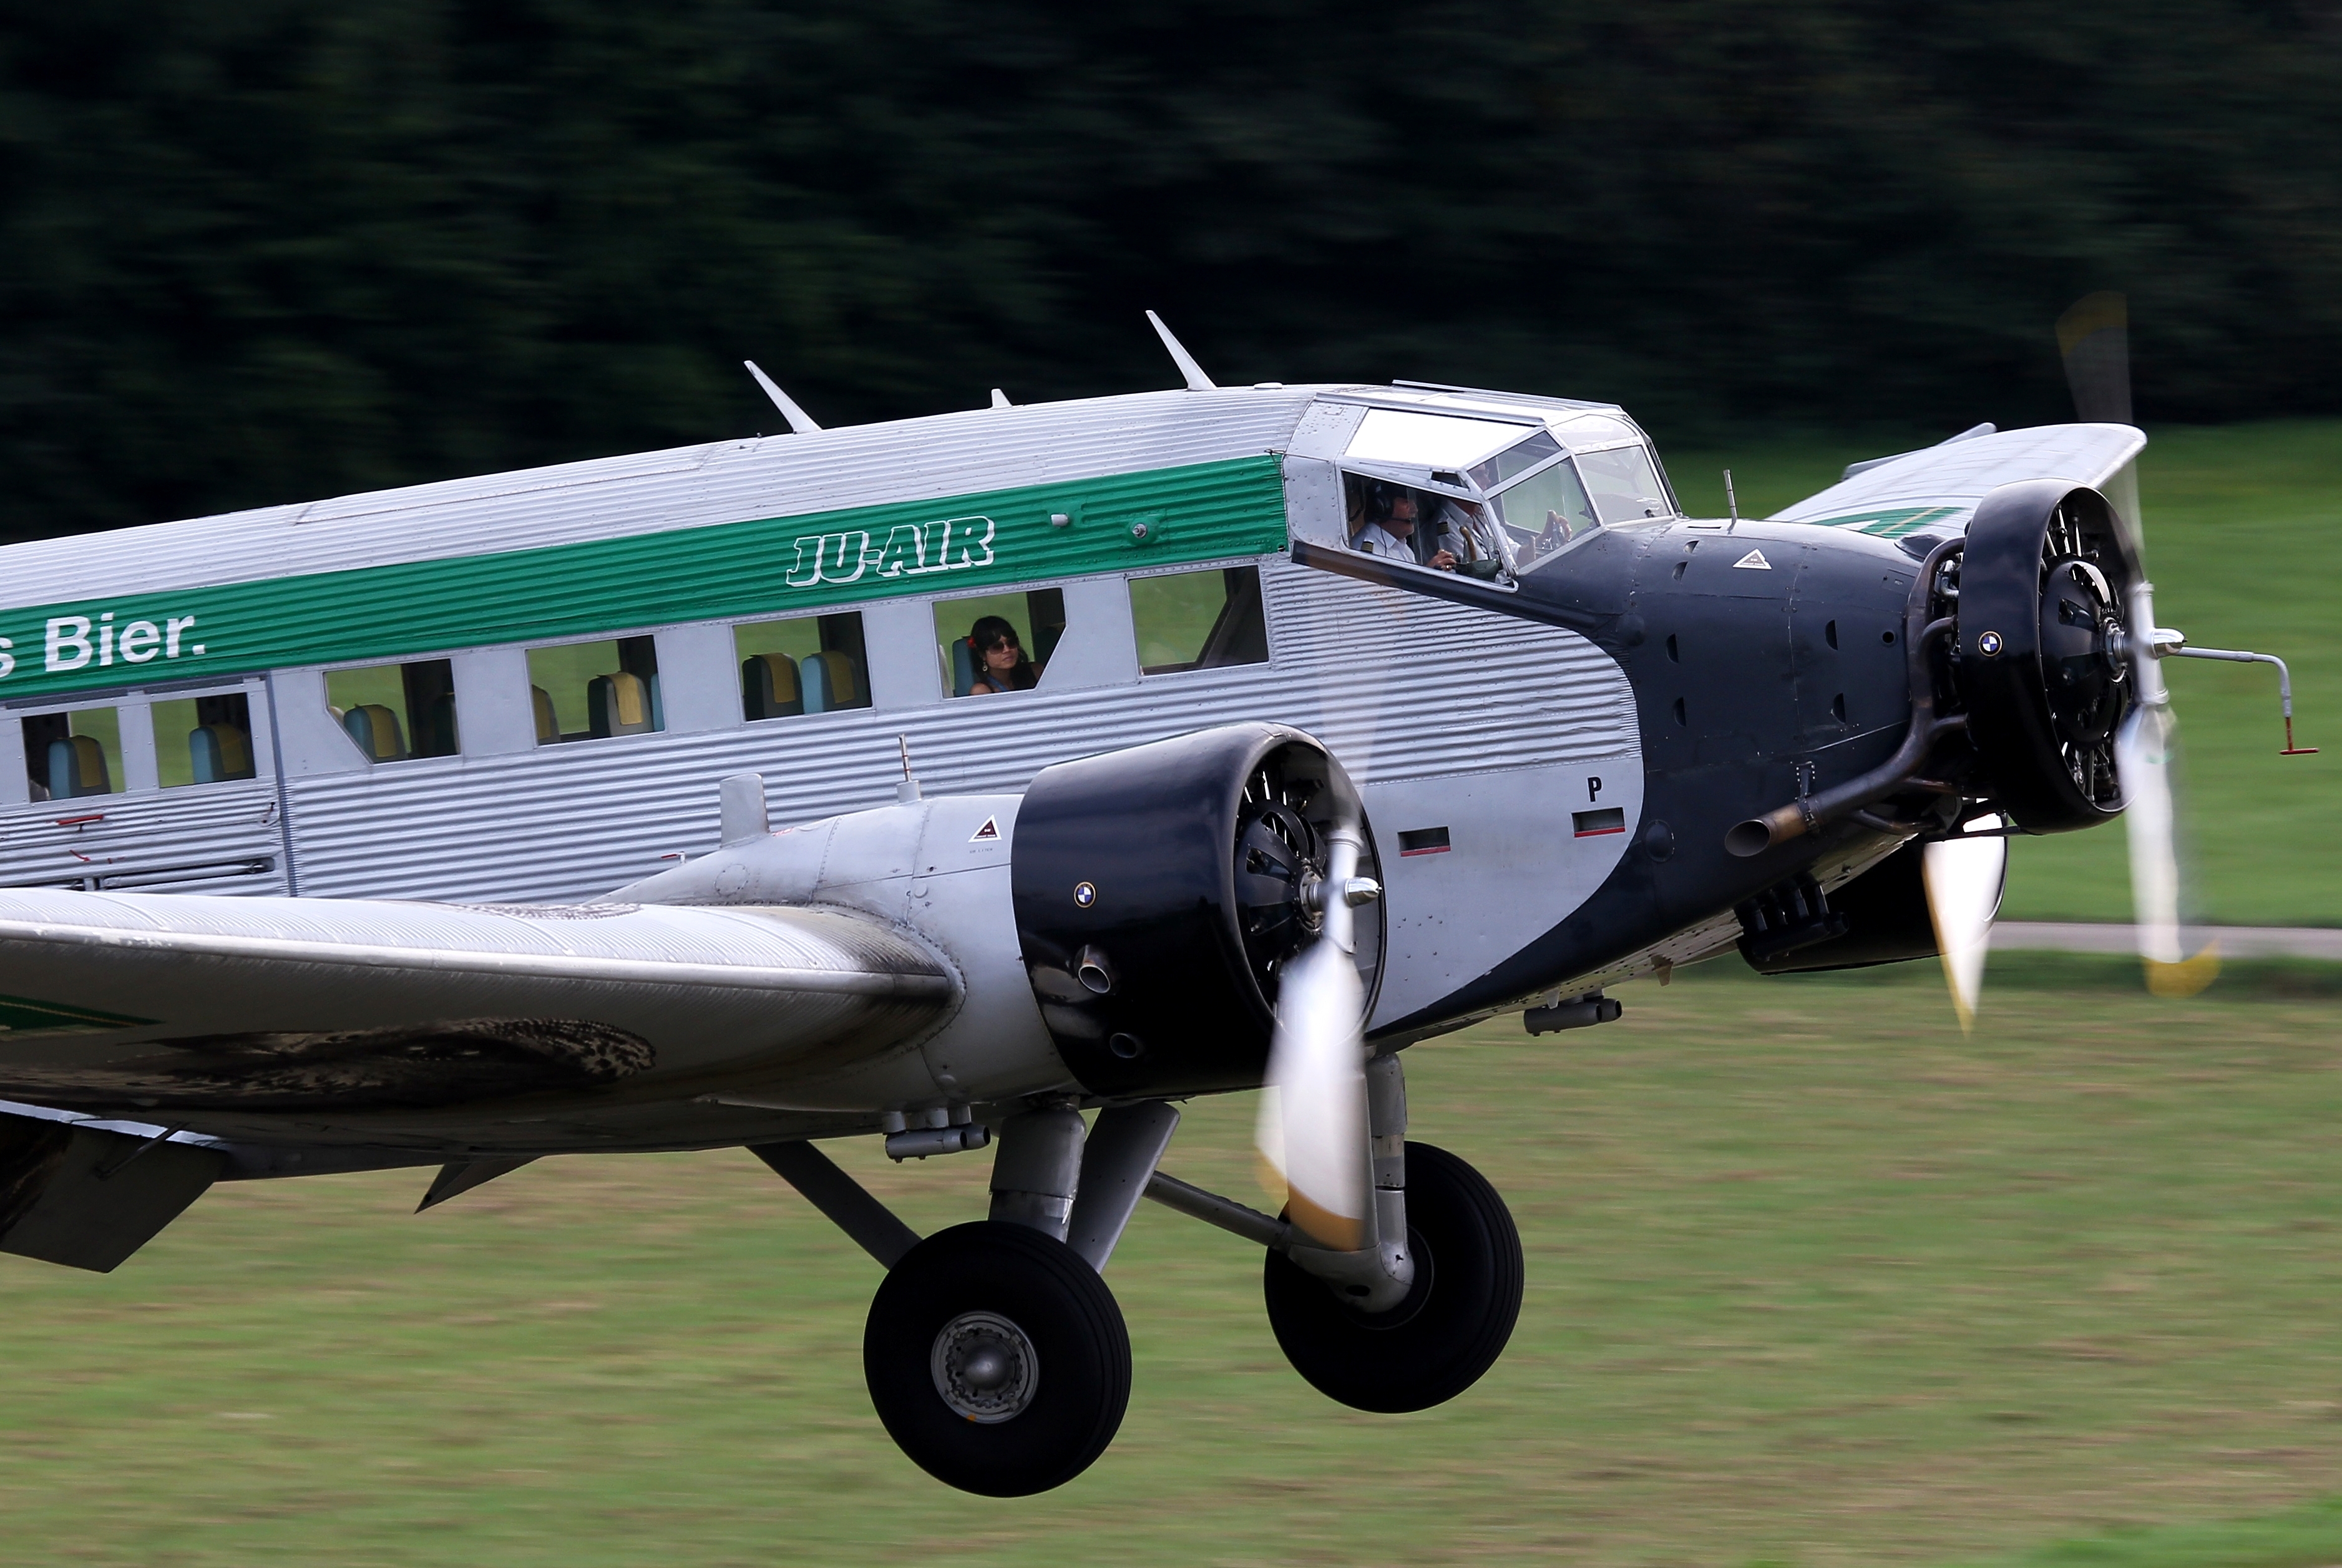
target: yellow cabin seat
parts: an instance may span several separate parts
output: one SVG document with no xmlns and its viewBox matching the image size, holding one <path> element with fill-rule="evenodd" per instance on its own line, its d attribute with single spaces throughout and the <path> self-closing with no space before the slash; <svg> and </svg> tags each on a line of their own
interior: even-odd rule
<svg viewBox="0 0 2342 1568">
<path fill-rule="evenodd" d="M 805 712 L 797 664 L 786 654 L 775 653 L 753 655 L 742 664 L 744 716 L 751 721 L 799 714 Z"/>
<path fill-rule="evenodd" d="M 255 776 L 250 740 L 245 731 L 231 724 L 210 724 L 191 731 L 188 739 L 193 781 L 199 784 L 250 779 Z"/>
<path fill-rule="evenodd" d="M 369 704 L 355 705 L 346 711 L 342 724 L 371 762 L 405 760 L 410 754 L 396 714 L 385 704 Z"/>
<path fill-rule="evenodd" d="M 644 679 L 629 673 L 620 672 L 596 677 L 588 685 L 589 734 L 597 737 L 648 733 L 656 729 L 650 692 Z"/>
<path fill-rule="evenodd" d="M 864 705 L 858 672 L 853 656 L 838 650 L 826 650 L 806 656 L 801 662 L 806 712 L 816 713 Z"/>
<path fill-rule="evenodd" d="M 557 744 L 563 738 L 554 704 L 549 694 L 544 688 L 533 685 L 531 689 L 537 744 Z"/>
<path fill-rule="evenodd" d="M 104 748 L 94 736 L 75 735 L 51 742 L 47 753 L 48 784 L 51 798 L 72 798 L 113 793 Z"/>
</svg>

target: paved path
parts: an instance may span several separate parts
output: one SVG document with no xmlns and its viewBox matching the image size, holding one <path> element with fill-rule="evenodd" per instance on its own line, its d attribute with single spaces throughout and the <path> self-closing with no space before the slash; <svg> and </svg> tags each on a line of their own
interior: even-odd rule
<svg viewBox="0 0 2342 1568">
<path fill-rule="evenodd" d="M 1995 950 L 2047 950 L 2090 953 L 2135 954 L 2134 928 L 2125 924 L 2000 922 L 1994 926 L 1991 945 Z M 2224 957 L 2288 956 L 2342 961 L 2342 929 L 2222 926 L 2208 929 L 2217 936 Z"/>
</svg>

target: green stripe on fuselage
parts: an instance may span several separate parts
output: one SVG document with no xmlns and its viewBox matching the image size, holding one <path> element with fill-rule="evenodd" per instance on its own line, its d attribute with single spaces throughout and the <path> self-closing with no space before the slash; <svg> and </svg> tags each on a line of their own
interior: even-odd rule
<svg viewBox="0 0 2342 1568">
<path fill-rule="evenodd" d="M 975 593 L 1006 584 L 1276 551 L 1286 542 L 1281 458 L 1272 454 L 916 502 L 696 527 L 549 546 L 0 611 L 1 700 L 609 633 L 680 622 L 783 616 L 895 596 Z M 332 522 L 288 526 L 288 544 L 305 527 L 333 529 Z"/>
</svg>

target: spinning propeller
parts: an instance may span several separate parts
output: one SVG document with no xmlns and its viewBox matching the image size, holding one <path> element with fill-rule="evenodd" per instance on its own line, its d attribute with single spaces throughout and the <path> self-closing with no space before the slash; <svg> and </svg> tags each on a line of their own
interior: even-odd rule
<svg viewBox="0 0 2342 1568">
<path fill-rule="evenodd" d="M 2121 654 L 2132 685 L 2131 706 L 2115 738 L 2117 770 L 2123 792 L 2137 939 L 2150 991 L 2161 995 L 2190 995 L 2208 985 L 2218 971 L 2217 947 L 2182 924 L 2195 908 L 2193 867 L 2182 841 L 2184 799 L 2178 727 L 2160 671 L 2160 658 L 2182 646 L 2180 635 L 2156 628 L 2151 584 L 2142 577 L 2130 585 L 2122 610 Z M 2061 315 L 2056 328 L 2077 415 L 2083 422 L 2130 424 L 2133 416 L 2127 335 L 2127 303 L 2119 293 L 2086 295 Z M 2134 470 L 2127 469 L 2107 495 L 2140 557 L 2144 559 L 2144 534 Z"/>
<path fill-rule="evenodd" d="M 2150 992 L 2180 997 L 2200 992 L 2218 973 L 2217 946 L 2193 925 L 2195 877 L 2187 846 L 2179 729 L 2159 665 L 2165 657 L 2184 656 L 2275 664 L 2287 730 L 2284 754 L 2308 754 L 2293 742 L 2289 672 L 2274 654 L 2188 647 L 2181 633 L 2157 627 L 2151 584 L 2139 574 L 2117 589 L 2091 564 L 2077 533 L 2061 541 L 2053 530 L 2044 578 L 2043 654 L 2057 664 L 2067 745 L 2065 764 L 2079 790 L 2125 814 L 2137 945 Z M 1923 870 L 1930 910 L 1962 1027 L 1972 1024 L 2007 853 L 2000 818 L 1988 818 L 1923 850 Z M 2056 324 L 2061 352 L 2078 418 L 2085 423 L 2130 424 L 2132 415 L 2125 299 L 2102 292 L 2079 300 Z M 2133 561 L 2143 558 L 2144 543 L 2135 471 L 2127 465 L 2102 491 Z"/>
<path fill-rule="evenodd" d="M 1366 998 L 1357 966 L 1357 908 L 1380 896 L 1379 884 L 1358 874 L 1366 842 L 1356 811 L 1345 809 L 1324 830 L 1313 829 L 1288 806 L 1270 802 L 1260 810 L 1239 848 L 1239 879 L 1267 861 L 1282 860 L 1293 870 L 1293 918 L 1315 927 L 1315 938 L 1283 965 L 1276 991 L 1276 1020 L 1256 1134 L 1259 1152 L 1286 1193 L 1286 1218 L 1315 1245 L 1331 1252 L 1356 1253 L 1375 1243 L 1363 1032 Z"/>
</svg>

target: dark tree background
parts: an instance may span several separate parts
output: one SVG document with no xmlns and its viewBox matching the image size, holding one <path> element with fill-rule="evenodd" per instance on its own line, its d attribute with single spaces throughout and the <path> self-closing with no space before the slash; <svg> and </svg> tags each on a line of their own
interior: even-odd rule
<svg viewBox="0 0 2342 1568">
<path fill-rule="evenodd" d="M 2129 292 L 2144 418 L 2208 420 L 2342 407 L 2342 8 L 2330 0 L 1846 1 L 1787 7 L 1773 0 L 1201 0 L 1132 5 L 896 0 L 817 5 L 748 0 L 0 0 L 0 535 L 31 536 L 733 434 L 776 424 L 737 363 L 755 356 L 828 423 L 973 406 L 996 384 L 1021 400 L 1165 385 L 1169 372 L 1136 312 L 1160 308 L 1221 380 L 1421 377 L 1616 398 L 1679 431 L 1707 424 L 2027 422 L 2062 412 L 2049 320 L 2090 288 Z"/>
</svg>

